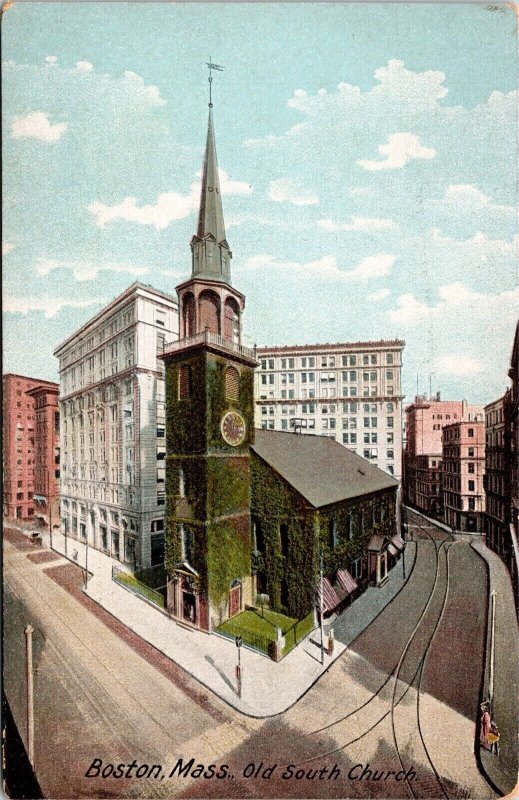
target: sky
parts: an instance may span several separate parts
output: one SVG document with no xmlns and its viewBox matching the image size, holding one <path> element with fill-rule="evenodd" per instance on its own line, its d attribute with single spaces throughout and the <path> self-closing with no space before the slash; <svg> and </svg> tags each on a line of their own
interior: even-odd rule
<svg viewBox="0 0 519 800">
<path fill-rule="evenodd" d="M 2 32 L 3 74 L 3 370 L 58 381 L 55 347 L 137 279 L 169 293 L 190 274 L 189 240 L 195 231 L 200 177 L 207 126 L 207 59 L 225 66 L 213 80 L 214 119 L 227 237 L 233 252 L 232 284 L 247 296 L 244 327 L 249 344 L 294 344 L 404 338 L 403 390 L 409 402 L 416 393 L 441 390 L 443 398 L 487 403 L 503 393 L 518 312 L 517 155 L 518 36 L 515 12 L 506 6 L 459 4 L 17 2 L 4 13 Z"/>
</svg>

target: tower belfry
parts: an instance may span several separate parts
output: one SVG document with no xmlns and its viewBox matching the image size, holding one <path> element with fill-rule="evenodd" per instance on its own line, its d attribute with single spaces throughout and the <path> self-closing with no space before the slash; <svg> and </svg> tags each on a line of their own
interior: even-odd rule
<svg viewBox="0 0 519 800">
<path fill-rule="evenodd" d="M 163 356 L 166 369 L 167 510 L 166 529 L 169 612 L 183 623 L 206 630 L 217 627 L 223 619 L 234 615 L 253 600 L 250 527 L 250 446 L 254 441 L 253 409 L 253 374 L 256 364 L 255 351 L 241 343 L 241 320 L 246 298 L 231 285 L 230 265 L 231 253 L 226 239 L 214 134 L 212 99 L 210 93 L 208 125 L 197 230 L 191 241 L 192 269 L 190 278 L 177 287 L 179 310 L 179 340 L 168 345 Z M 209 62 L 210 71 L 219 67 Z"/>
</svg>

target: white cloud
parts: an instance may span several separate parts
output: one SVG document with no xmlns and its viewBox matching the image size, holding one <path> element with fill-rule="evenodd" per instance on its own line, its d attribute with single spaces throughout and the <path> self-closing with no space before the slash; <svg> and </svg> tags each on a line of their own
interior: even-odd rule
<svg viewBox="0 0 519 800">
<path fill-rule="evenodd" d="M 94 216 L 96 225 L 101 227 L 114 220 L 120 219 L 141 224 L 154 226 L 158 231 L 167 227 L 174 221 L 186 218 L 199 208 L 201 181 L 191 183 L 190 191 L 186 194 L 175 192 L 167 192 L 159 194 L 155 203 L 138 206 L 136 197 L 126 197 L 122 201 L 111 206 L 96 202 L 89 205 L 88 209 Z M 251 195 L 253 188 L 249 183 L 238 181 L 233 181 L 225 170 L 219 170 L 220 186 L 223 195 Z M 197 172 L 199 178 L 202 172 Z"/>
<path fill-rule="evenodd" d="M 494 294 L 487 294 L 475 292 L 469 289 L 460 282 L 438 287 L 439 302 L 434 305 L 429 305 L 419 300 L 411 293 L 402 294 L 397 299 L 397 307 L 388 311 L 388 317 L 391 322 L 412 326 L 417 325 L 427 319 L 433 318 L 436 320 L 450 314 L 456 313 L 460 319 L 464 317 L 468 319 L 479 318 L 482 312 L 488 314 L 500 315 L 504 309 L 517 312 L 519 308 L 519 289 L 506 291 Z"/>
<path fill-rule="evenodd" d="M 5 255 L 15 249 L 16 245 L 13 243 L 8 241 L 4 241 L 3 243 L 2 241 L 2 255 Z"/>
<path fill-rule="evenodd" d="M 339 268 L 335 256 L 325 256 L 318 260 L 304 263 L 298 262 L 278 261 L 269 255 L 259 255 L 248 259 L 242 267 L 246 270 L 279 270 L 287 274 L 297 274 L 304 278 L 316 277 L 326 281 L 345 282 L 366 282 L 372 279 L 388 275 L 396 258 L 394 255 L 384 254 L 378 254 L 373 256 L 369 256 L 361 260 L 354 269 L 347 271 Z"/>
<path fill-rule="evenodd" d="M 390 289 L 384 288 L 368 295 L 368 299 L 372 301 L 377 303 L 381 302 L 390 295 Z"/>
<path fill-rule="evenodd" d="M 46 55 L 45 61 L 50 64 L 56 64 L 58 60 L 57 56 L 53 55 L 48 55 L 47 57 Z"/>
<path fill-rule="evenodd" d="M 137 197 L 126 197 L 122 201 L 111 206 L 96 202 L 89 205 L 88 209 L 94 216 L 96 225 L 101 227 L 112 221 L 120 219 L 145 225 L 152 225 L 158 230 L 166 228 L 172 221 L 186 218 L 197 208 L 199 201 L 199 184 L 192 183 L 190 194 L 184 195 L 174 192 L 168 192 L 159 194 L 154 204 L 137 205 Z"/>
<path fill-rule="evenodd" d="M 411 159 L 431 159 L 435 157 L 436 151 L 432 148 L 424 147 L 420 142 L 419 136 L 409 133 L 394 133 L 389 136 L 387 143 L 378 146 L 378 150 L 381 155 L 385 156 L 385 160 L 368 160 L 362 159 L 357 161 L 357 164 L 367 170 L 372 171 L 386 169 L 394 169 L 401 168 L 407 164 Z"/>
<path fill-rule="evenodd" d="M 54 317 L 63 309 L 67 307 L 74 308 L 85 308 L 97 305 L 103 305 L 108 301 L 98 298 L 91 300 L 83 300 L 60 298 L 48 295 L 43 298 L 37 298 L 29 296 L 19 297 L 8 295 L 4 297 L 3 306 L 4 311 L 10 313 L 27 314 L 30 312 L 43 312 L 47 319 Z"/>
<path fill-rule="evenodd" d="M 87 61 L 78 61 L 75 66 L 78 71 L 89 72 L 91 72 L 94 68 L 93 64 Z"/>
<path fill-rule="evenodd" d="M 370 189 L 366 187 L 354 187 L 349 190 L 349 194 L 352 196 L 368 196 L 370 193 Z"/>
<path fill-rule="evenodd" d="M 329 219 L 322 219 L 317 221 L 316 225 L 330 232 L 357 231 L 370 232 L 384 230 L 388 230 L 396 227 L 396 223 L 392 220 L 388 219 L 359 217 L 353 216 L 351 223 L 336 223 Z"/>
<path fill-rule="evenodd" d="M 511 205 L 502 205 L 494 203 L 490 197 L 486 195 L 476 186 L 472 184 L 450 184 L 445 190 L 443 198 L 434 204 L 444 204 L 453 210 L 460 210 L 471 212 L 500 212 L 506 215 L 517 216 L 517 209 Z"/>
<path fill-rule="evenodd" d="M 396 259 L 395 255 L 381 253 L 376 255 L 366 257 L 360 261 L 358 265 L 351 271 L 346 273 L 350 279 L 364 282 L 372 279 L 389 275 L 392 267 Z"/>
<path fill-rule="evenodd" d="M 76 279 L 81 282 L 95 279 L 100 271 L 105 271 L 129 274 L 135 276 L 142 276 L 148 272 L 147 268 L 129 264 L 105 263 L 96 263 L 81 261 L 71 262 L 40 258 L 36 264 L 36 273 L 43 277 L 56 270 L 63 269 L 71 271 Z"/>
<path fill-rule="evenodd" d="M 53 143 L 58 141 L 68 128 L 68 123 L 58 123 L 52 124 L 49 119 L 47 113 L 36 111 L 31 112 L 24 116 L 14 116 L 12 123 L 11 132 L 13 138 L 31 138 L 40 140 L 47 143 Z"/>
<path fill-rule="evenodd" d="M 282 178 L 270 181 L 268 189 L 268 195 L 269 199 L 277 202 L 289 202 L 298 206 L 314 205 L 319 203 L 319 197 L 314 193 L 298 185 L 289 178 Z"/>
<path fill-rule="evenodd" d="M 485 371 L 485 366 L 479 361 L 467 355 L 461 354 L 445 354 L 434 360 L 432 365 L 434 372 L 444 375 L 449 375 L 458 377 L 465 376 L 475 375 Z"/>
</svg>

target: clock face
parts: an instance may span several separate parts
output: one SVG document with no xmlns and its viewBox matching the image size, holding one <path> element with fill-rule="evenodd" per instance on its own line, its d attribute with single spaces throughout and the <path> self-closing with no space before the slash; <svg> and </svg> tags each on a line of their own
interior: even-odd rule
<svg viewBox="0 0 519 800">
<path fill-rule="evenodd" d="M 226 443 L 232 446 L 237 447 L 244 441 L 246 433 L 246 423 L 242 416 L 237 411 L 229 411 L 222 417 L 221 424 L 221 430 L 222 436 Z"/>
</svg>

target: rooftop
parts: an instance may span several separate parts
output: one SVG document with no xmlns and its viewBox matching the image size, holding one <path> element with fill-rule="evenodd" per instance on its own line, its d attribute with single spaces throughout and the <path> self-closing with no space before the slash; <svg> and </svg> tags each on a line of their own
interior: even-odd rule
<svg viewBox="0 0 519 800">
<path fill-rule="evenodd" d="M 257 352 L 258 356 L 276 353 L 290 353 L 314 351 L 318 353 L 327 350 L 354 350 L 379 349 L 389 349 L 387 348 L 402 349 L 405 345 L 405 340 L 396 339 L 394 340 L 382 340 L 353 342 L 323 343 L 299 345 L 263 346 L 257 348 Z"/>
<path fill-rule="evenodd" d="M 86 332 L 89 327 L 96 323 L 105 315 L 115 309 L 117 305 L 125 300 L 138 291 L 148 292 L 167 301 L 169 304 L 178 305 L 176 298 L 160 290 L 155 289 L 153 286 L 139 282 L 141 281 L 136 281 L 126 289 L 86 322 L 55 347 L 53 354 L 57 356 L 60 350 L 72 342 L 75 343 L 79 336 Z"/>
<path fill-rule="evenodd" d="M 396 487 L 399 481 L 332 439 L 321 436 L 257 429 L 255 433 L 255 442 L 252 449 L 306 499 L 313 507 L 318 508 L 349 499 Z"/>
</svg>

